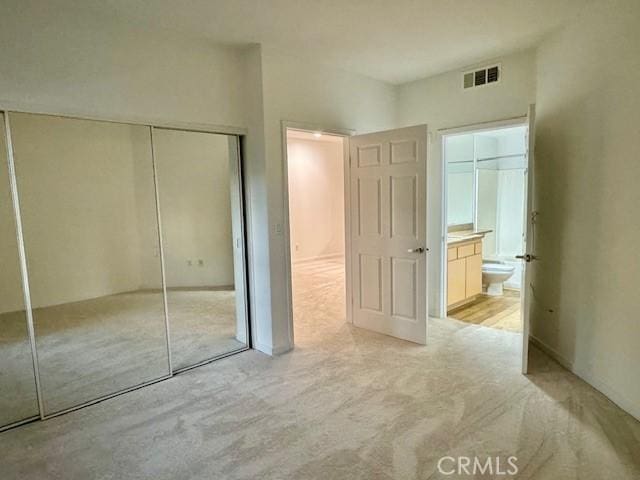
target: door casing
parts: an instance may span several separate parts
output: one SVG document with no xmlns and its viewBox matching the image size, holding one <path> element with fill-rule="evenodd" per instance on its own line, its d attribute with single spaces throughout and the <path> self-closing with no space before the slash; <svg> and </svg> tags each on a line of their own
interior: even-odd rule
<svg viewBox="0 0 640 480">
<path fill-rule="evenodd" d="M 439 310 L 439 318 L 447 318 L 447 233 L 448 229 L 447 214 L 448 209 L 447 202 L 447 168 L 445 146 L 445 138 L 449 136 L 520 126 L 526 126 L 530 128 L 529 121 L 531 112 L 535 112 L 535 105 L 530 105 L 527 115 L 505 119 L 437 130 L 438 137 L 437 141 L 440 146 L 440 156 L 442 176 L 441 181 L 441 240 L 439 261 L 441 266 L 440 271 Z M 521 316 L 523 323 L 522 372 L 526 375 L 528 367 L 528 344 L 526 340 L 529 335 L 528 307 L 524 293 L 521 293 Z M 529 185 L 534 172 L 528 170 L 526 180 L 528 184 L 526 188 L 525 203 L 525 229 L 530 223 L 529 213 L 532 203 L 533 192 Z M 529 170 L 531 166 L 529 155 L 533 154 L 530 150 L 530 144 L 528 141 L 527 150 L 527 160 Z M 523 281 L 526 276 L 527 265 L 523 265 Z M 533 132 L 529 131 L 527 136 L 531 136 Z"/>
</svg>

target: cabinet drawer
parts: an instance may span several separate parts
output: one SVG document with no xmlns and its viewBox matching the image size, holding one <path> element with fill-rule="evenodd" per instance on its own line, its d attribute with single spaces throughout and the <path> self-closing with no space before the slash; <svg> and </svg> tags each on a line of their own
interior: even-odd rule
<svg viewBox="0 0 640 480">
<path fill-rule="evenodd" d="M 448 261 L 454 260 L 458 258 L 457 253 L 457 248 L 455 247 L 451 247 L 453 248 L 448 248 L 447 253 L 447 257 Z"/>
<path fill-rule="evenodd" d="M 458 247 L 458 258 L 462 258 L 470 256 L 475 254 L 475 249 L 474 244 L 470 244 Z"/>
<path fill-rule="evenodd" d="M 475 254 L 481 254 L 482 252 L 482 242 L 478 242 L 474 244 L 475 246 Z"/>
</svg>

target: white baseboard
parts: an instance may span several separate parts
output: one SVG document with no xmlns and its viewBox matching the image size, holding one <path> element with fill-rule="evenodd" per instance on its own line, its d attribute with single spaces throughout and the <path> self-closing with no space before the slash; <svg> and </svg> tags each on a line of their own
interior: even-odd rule
<svg viewBox="0 0 640 480">
<path fill-rule="evenodd" d="M 552 348 L 542 341 L 534 336 L 530 335 L 530 342 L 560 364 L 562 366 L 573 373 L 597 390 L 603 394 L 619 407 L 635 418 L 640 421 L 640 405 L 636 404 L 607 383 L 583 371 L 575 366 L 573 362 L 567 359 L 556 350 Z"/>
<path fill-rule="evenodd" d="M 323 260 L 338 259 L 346 257 L 344 253 L 335 253 L 329 254 L 319 256 L 296 259 L 292 262 L 295 264 L 307 263 L 310 262 Z"/>
<path fill-rule="evenodd" d="M 290 345 L 275 347 L 271 346 L 260 343 L 256 343 L 255 348 L 261 352 L 266 354 L 270 356 L 276 356 L 281 355 L 290 351 L 294 348 Z"/>
</svg>

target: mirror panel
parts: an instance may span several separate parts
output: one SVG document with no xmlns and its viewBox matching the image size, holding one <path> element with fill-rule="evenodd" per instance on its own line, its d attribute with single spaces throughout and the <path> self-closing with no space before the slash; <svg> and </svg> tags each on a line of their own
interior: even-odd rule
<svg viewBox="0 0 640 480">
<path fill-rule="evenodd" d="M 445 138 L 445 159 L 447 163 L 447 226 L 470 224 L 474 222 L 473 206 L 474 198 L 474 142 L 473 135 L 458 135 Z"/>
<path fill-rule="evenodd" d="M 42 392 L 45 414 L 50 414 L 166 376 L 170 373 L 166 333 L 153 168 L 149 127 L 39 115 L 11 113 L 11 117 L 17 180 L 21 209 Z"/>
<path fill-rule="evenodd" d="M 15 423 L 39 415 L 31 348 L 28 332 L 20 268 L 16 227 L 10 184 L 8 165 L 4 115 L 0 112 L 0 294 L 0 427 Z"/>
<path fill-rule="evenodd" d="M 246 330 L 244 295 L 244 269 L 239 177 L 237 153 L 229 136 L 154 128 L 153 139 L 162 225 L 164 257 L 173 369 L 177 370 L 198 364 L 220 355 L 246 348 Z"/>
</svg>

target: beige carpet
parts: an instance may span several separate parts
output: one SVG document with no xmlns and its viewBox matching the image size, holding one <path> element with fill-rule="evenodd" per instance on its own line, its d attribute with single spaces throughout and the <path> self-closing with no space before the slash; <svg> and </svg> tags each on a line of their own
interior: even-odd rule
<svg viewBox="0 0 640 480">
<path fill-rule="evenodd" d="M 37 309 L 33 312 L 45 413 L 50 414 L 169 374 L 162 293 L 158 292 L 136 291 Z M 168 291 L 173 369 L 179 369 L 245 346 L 236 340 L 235 292 L 229 291 L 193 290 L 195 291 Z M 14 421 L 37 414 L 30 350 L 25 342 L 23 316 L 16 314 L 0 315 L 0 323 L 3 332 L 0 343 L 0 361 L 2 366 L 0 405 L 0 419 Z"/>
<path fill-rule="evenodd" d="M 333 276 L 324 265 L 318 265 L 319 274 L 306 264 L 316 278 L 297 286 L 298 312 L 295 352 L 272 358 L 255 351 L 242 353 L 82 410 L 0 434 L 0 470 L 3 480 L 56 479 L 136 479 L 173 480 L 196 479 L 422 479 L 474 477 L 442 476 L 436 469 L 441 456 L 518 457 L 519 478 L 592 480 L 640 478 L 640 424 L 600 394 L 534 349 L 531 361 L 535 372 L 527 377 L 519 374 L 519 335 L 451 320 L 431 321 L 428 346 L 420 346 L 352 327 L 337 313 L 343 310 L 340 274 Z"/>
</svg>

